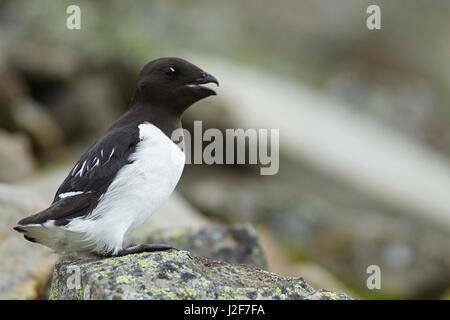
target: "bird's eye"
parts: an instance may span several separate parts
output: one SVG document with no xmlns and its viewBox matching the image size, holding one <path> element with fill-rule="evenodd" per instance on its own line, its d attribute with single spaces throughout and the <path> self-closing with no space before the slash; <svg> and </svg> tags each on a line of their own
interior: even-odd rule
<svg viewBox="0 0 450 320">
<path fill-rule="evenodd" d="M 173 75 L 177 72 L 176 71 L 173 67 L 168 67 L 170 68 L 165 69 L 165 71 L 164 71 L 166 75 L 172 76 Z"/>
</svg>

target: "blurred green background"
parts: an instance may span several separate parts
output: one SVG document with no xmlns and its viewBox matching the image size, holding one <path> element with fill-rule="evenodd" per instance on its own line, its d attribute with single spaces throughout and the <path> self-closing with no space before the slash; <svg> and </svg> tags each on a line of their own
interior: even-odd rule
<svg viewBox="0 0 450 320">
<path fill-rule="evenodd" d="M 67 171 L 87 147 L 126 110 L 134 90 L 138 72 L 146 62 L 162 56 L 174 56 L 187 59 L 216 76 L 221 83 L 217 97 L 200 102 L 186 112 L 183 125 L 190 130 L 194 120 L 203 120 L 204 128 L 280 128 L 280 172 L 274 176 L 259 176 L 259 166 L 187 165 L 177 190 L 196 210 L 215 223 L 250 222 L 255 225 L 266 253 L 270 270 L 285 275 L 302 276 L 314 286 L 346 292 L 355 297 L 373 299 L 407 298 L 448 299 L 450 295 L 450 94 L 450 2 L 443 0 L 412 0 L 380 1 L 346 0 L 270 1 L 266 0 L 226 1 L 24 1 L 0 0 L 0 183 L 32 189 L 35 179 L 51 179 L 50 191 L 39 189 L 34 192 L 55 192 L 61 177 L 51 178 L 57 170 Z M 81 7 L 81 30 L 68 30 L 66 9 L 72 3 Z M 368 30 L 366 9 L 372 3 L 381 7 L 381 30 Z M 381 269 L 381 290 L 369 290 L 366 285 L 368 265 L 378 265 Z M 0 242 L 10 236 L 10 226 L 5 224 L 0 231 Z M 2 206 L 8 207 L 4 196 Z"/>
</svg>

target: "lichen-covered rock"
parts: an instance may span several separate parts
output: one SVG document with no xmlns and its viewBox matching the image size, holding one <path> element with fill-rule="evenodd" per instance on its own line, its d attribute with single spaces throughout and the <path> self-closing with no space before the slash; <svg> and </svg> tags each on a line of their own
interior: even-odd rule
<svg viewBox="0 0 450 320">
<path fill-rule="evenodd" d="M 194 255 L 200 256 L 233 264 L 248 264 L 256 266 L 263 269 L 267 268 L 265 257 L 257 236 L 255 229 L 249 224 L 239 224 L 235 225 L 223 225 L 203 227 L 199 229 L 187 228 L 177 228 L 165 230 L 160 230 L 153 232 L 146 237 L 132 238 L 129 240 L 134 243 L 162 243 L 169 244 L 177 248 L 188 250 Z"/>
<path fill-rule="evenodd" d="M 162 252 L 144 253 L 100 260 L 96 259 L 82 259 L 58 263 L 55 267 L 49 299 L 202 299 L 349 299 L 347 295 L 334 293 L 323 290 L 316 291 L 300 277 L 282 277 L 249 265 L 234 265 L 194 256 L 189 251 L 182 251 L 171 250 Z"/>
</svg>

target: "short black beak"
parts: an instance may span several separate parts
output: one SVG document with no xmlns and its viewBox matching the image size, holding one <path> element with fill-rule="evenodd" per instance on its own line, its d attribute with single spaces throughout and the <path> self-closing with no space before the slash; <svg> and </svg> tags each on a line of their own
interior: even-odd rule
<svg viewBox="0 0 450 320">
<path fill-rule="evenodd" d="M 197 84 L 215 83 L 218 87 L 219 85 L 219 83 L 217 79 L 212 75 L 206 72 L 204 72 L 201 77 L 195 80 L 194 83 Z"/>
</svg>

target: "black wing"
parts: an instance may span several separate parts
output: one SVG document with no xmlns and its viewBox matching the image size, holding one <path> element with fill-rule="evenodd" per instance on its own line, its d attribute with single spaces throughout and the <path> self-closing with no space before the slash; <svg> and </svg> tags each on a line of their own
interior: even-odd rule
<svg viewBox="0 0 450 320">
<path fill-rule="evenodd" d="M 120 169 L 125 165 L 130 163 L 130 155 L 134 152 L 139 141 L 139 131 L 138 127 L 125 127 L 120 128 L 116 128 L 108 132 L 93 144 L 72 169 L 57 191 L 52 205 L 44 211 L 24 219 L 19 222 L 20 225 L 39 223 L 43 223 L 48 220 L 55 220 L 55 225 L 65 225 L 73 218 L 87 215 L 96 207 L 99 198 L 107 189 Z"/>
</svg>

